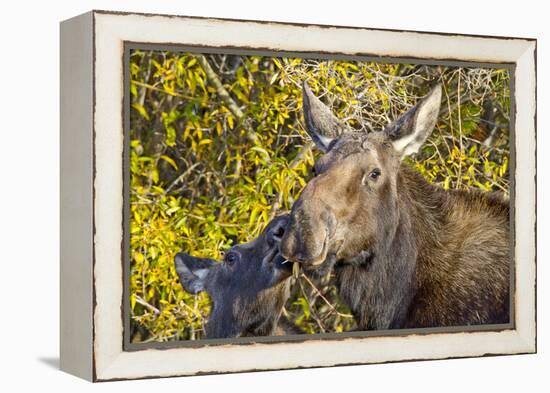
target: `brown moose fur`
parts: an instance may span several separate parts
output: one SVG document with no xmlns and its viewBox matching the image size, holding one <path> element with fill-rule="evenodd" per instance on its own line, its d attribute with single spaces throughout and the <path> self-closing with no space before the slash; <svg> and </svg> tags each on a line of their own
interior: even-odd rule
<svg viewBox="0 0 550 393">
<path fill-rule="evenodd" d="M 315 163 L 316 176 L 310 180 L 292 209 L 290 220 L 280 245 L 282 256 L 301 264 L 305 271 L 313 275 L 324 275 L 334 268 L 340 297 L 350 308 L 360 329 L 412 328 L 507 323 L 509 319 L 510 288 L 509 213 L 508 201 L 500 194 L 475 191 L 446 191 L 425 181 L 421 175 L 400 160 L 403 156 L 415 152 L 431 132 L 438 116 L 442 90 L 438 86 L 421 102 L 383 130 L 369 134 L 345 131 L 334 134 L 334 130 L 341 130 L 341 124 L 337 119 L 328 117 L 326 109 L 305 84 L 304 89 L 304 115 L 308 131 L 324 154 Z"/>
<path fill-rule="evenodd" d="M 384 291 L 396 291 L 395 287 L 387 286 L 389 278 L 386 274 L 371 274 L 380 268 L 375 264 L 383 262 L 374 257 L 362 264 L 340 264 L 336 266 L 337 283 L 340 296 L 352 309 L 360 329 L 395 328 L 410 328 L 509 323 L 509 282 L 510 278 L 509 233 L 509 203 L 497 194 L 484 194 L 480 192 L 453 191 L 447 192 L 438 187 L 428 184 L 422 177 L 404 164 L 399 172 L 398 189 L 398 205 L 406 208 L 411 220 L 410 240 L 418 251 L 415 268 L 412 274 L 412 282 L 408 283 L 406 277 L 400 277 L 395 280 L 398 286 L 400 282 L 410 287 L 395 307 L 400 310 L 391 317 L 384 308 Z M 386 267 L 385 271 L 400 275 L 400 270 L 393 272 Z"/>
</svg>

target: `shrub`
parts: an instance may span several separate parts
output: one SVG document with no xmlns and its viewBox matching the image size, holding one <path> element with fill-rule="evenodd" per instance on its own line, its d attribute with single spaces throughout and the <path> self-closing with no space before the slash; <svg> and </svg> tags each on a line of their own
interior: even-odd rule
<svg viewBox="0 0 550 393">
<path fill-rule="evenodd" d="M 237 243 L 248 241 L 259 234 L 274 214 L 290 208 L 309 178 L 315 153 L 304 130 L 301 108 L 301 82 L 307 79 L 314 92 L 354 129 L 366 131 L 379 129 L 417 102 L 437 79 L 444 83 L 444 95 L 440 119 L 431 137 L 417 156 L 406 160 L 430 181 L 446 188 L 476 188 L 508 193 L 509 77 L 507 70 L 364 62 L 252 56 L 215 55 L 136 50 L 131 53 L 130 70 L 131 111 L 130 115 L 131 291 L 131 338 L 132 342 L 195 339 L 205 336 L 203 326 L 211 304 L 206 294 L 190 295 L 182 290 L 173 266 L 174 253 L 182 251 L 198 256 L 221 259 L 220 253 Z M 308 333 L 344 331 L 355 327 L 349 311 L 338 302 L 332 279 L 315 284 L 302 275 L 297 278 L 284 311 L 289 318 Z"/>
</svg>

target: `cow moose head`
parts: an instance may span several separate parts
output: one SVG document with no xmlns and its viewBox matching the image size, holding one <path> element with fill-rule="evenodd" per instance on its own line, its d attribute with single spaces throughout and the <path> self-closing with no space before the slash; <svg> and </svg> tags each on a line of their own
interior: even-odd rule
<svg viewBox="0 0 550 393">
<path fill-rule="evenodd" d="M 340 120 L 313 94 L 305 81 L 303 87 L 303 107 L 306 130 L 319 149 L 324 153 L 314 164 L 314 176 L 307 184 L 292 209 L 290 221 L 281 243 L 281 252 L 284 257 L 301 264 L 307 270 L 314 271 L 340 260 L 350 260 L 371 249 L 378 241 L 390 244 L 395 233 L 399 217 L 397 191 L 400 186 L 398 176 L 402 158 L 417 151 L 432 132 L 439 114 L 442 87 L 438 84 L 425 98 L 384 129 L 368 133 L 353 131 Z"/>
<path fill-rule="evenodd" d="M 206 326 L 206 338 L 220 338 L 269 335 L 274 333 L 285 302 L 289 295 L 289 278 L 292 272 L 292 264 L 287 262 L 279 253 L 279 242 L 283 235 L 288 220 L 288 216 L 280 216 L 273 219 L 259 237 L 248 243 L 236 245 L 226 252 L 222 263 L 211 259 L 199 258 L 183 253 L 178 253 L 175 258 L 176 271 L 183 287 L 188 293 L 195 294 L 204 291 L 209 294 L 213 302 L 212 311 Z"/>
</svg>

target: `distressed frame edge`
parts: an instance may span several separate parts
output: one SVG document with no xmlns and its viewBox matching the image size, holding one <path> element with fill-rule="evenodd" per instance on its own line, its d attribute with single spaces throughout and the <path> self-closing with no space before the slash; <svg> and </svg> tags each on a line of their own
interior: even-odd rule
<svg viewBox="0 0 550 393">
<path fill-rule="evenodd" d="M 408 358 L 404 358 L 401 360 L 389 360 L 383 361 L 361 362 L 338 363 L 327 365 L 318 365 L 292 366 L 276 368 L 255 368 L 225 371 L 211 371 L 183 373 L 146 375 L 133 377 L 117 377 L 99 378 L 95 377 L 91 382 L 100 382 L 98 383 L 111 382 L 142 380 L 172 378 L 189 377 L 196 377 L 220 375 L 243 374 L 261 372 L 271 372 L 297 370 L 320 369 L 326 368 L 360 366 L 388 364 L 437 361 L 456 360 L 476 358 L 493 358 L 509 356 L 535 355 L 537 351 L 523 350 L 522 351 L 506 353 L 481 353 L 476 355 L 451 356 Z"/>
<path fill-rule="evenodd" d="M 516 330 L 528 353 L 537 353 L 537 217 L 537 73 L 537 40 L 527 42 L 524 52 L 518 58 L 516 62 L 515 83 L 515 114 L 516 150 L 518 145 L 517 132 L 525 132 L 526 140 L 520 142 L 527 145 L 520 151 L 522 158 L 516 152 L 515 172 L 514 181 L 516 190 L 522 189 L 523 193 L 516 192 L 515 199 L 516 206 L 520 204 L 522 198 L 528 198 L 527 204 L 532 210 L 525 208 L 521 213 L 519 208 L 515 210 L 515 290 Z M 519 250 L 523 247 L 529 254 L 527 260 L 522 260 Z M 528 164 L 526 176 L 518 176 L 518 168 L 522 168 Z M 520 131 L 518 125 L 525 120 L 525 128 Z M 521 224 L 525 230 L 518 229 Z M 518 275 L 522 275 L 523 279 L 518 279 Z M 524 303 L 523 308 L 518 304 Z M 525 154 L 529 155 L 527 160 Z"/>
<path fill-rule="evenodd" d="M 525 334 L 519 334 L 517 338 L 523 348 L 518 351 L 509 354 L 530 353 L 536 352 L 536 311 L 535 309 L 534 321 L 535 325 L 533 327 L 534 331 L 526 332 L 521 329 Z M 534 61 L 535 59 L 534 68 L 535 90 L 536 88 L 536 40 L 530 40 L 528 39 L 526 43 L 534 41 L 531 50 L 525 50 L 535 54 Z M 192 375 L 203 374 L 202 372 L 188 374 L 180 373 L 165 375 L 158 375 L 135 377 L 129 377 L 132 378 L 145 378 L 182 375 Z M 120 378 L 104 378 L 100 375 L 98 378 L 94 373 L 94 380 L 99 381 L 123 379 L 129 379 L 124 377 Z M 449 358 L 449 356 L 443 356 L 441 357 L 432 357 L 424 359 L 408 359 L 404 358 L 396 361 L 425 360 L 443 358 Z M 505 353 L 489 353 L 491 354 L 471 355 L 457 356 L 459 357 L 500 355 Z M 213 373 L 219 373 L 242 372 L 247 370 L 238 370 L 240 371 L 218 371 Z M 534 123 L 533 136 L 535 139 L 535 150 L 536 148 L 536 123 Z M 322 367 L 337 366 L 340 364 L 333 364 L 335 365 L 317 366 L 312 365 L 307 367 Z M 534 108 L 535 122 L 536 120 L 536 96 L 533 102 L 535 106 Z M 365 362 L 363 363 L 348 363 L 351 364 L 381 363 L 379 362 Z M 120 359 L 118 358 L 112 359 L 113 363 L 117 363 Z M 536 161 L 535 164 L 535 181 L 534 185 L 536 188 Z M 295 368 L 301 368 L 299 367 L 283 367 L 278 369 Z M 533 228 L 534 230 L 533 234 L 536 235 L 536 228 Z M 536 214 L 533 219 L 536 224 Z M 536 265 L 534 279 L 536 280 Z M 284 23 L 277 22 L 275 23 L 285 25 Z M 536 206 L 536 194 L 535 196 L 535 208 Z M 518 326 L 517 332 L 518 334 L 520 330 Z M 506 39 L 501 37 L 495 37 L 501 39 Z M 249 371 L 260 371 L 258 370 L 248 370 Z M 436 33 L 426 33 L 429 34 L 438 34 Z M 536 249 L 535 251 L 535 259 L 536 257 Z M 530 59 L 533 59 L 532 54 Z M 536 291 L 535 294 L 535 299 L 536 301 Z"/>
<path fill-rule="evenodd" d="M 386 32 L 410 33 L 429 34 L 442 35 L 452 37 L 461 37 L 482 38 L 495 39 L 514 40 L 537 41 L 536 37 L 517 37 L 481 34 L 456 33 L 436 31 L 402 29 L 398 29 L 375 27 L 370 27 L 351 25 L 334 25 L 318 23 L 295 22 L 277 21 L 253 19 L 215 17 L 208 17 L 192 15 L 157 13 L 152 13 L 132 11 L 119 11 L 99 9 L 94 9 L 90 12 L 100 15 L 140 16 L 151 17 L 158 17 L 182 19 L 186 18 L 191 19 L 209 21 L 254 23 L 261 25 L 269 24 L 276 25 L 302 27 L 316 27 L 326 29 L 351 29 Z"/>
<path fill-rule="evenodd" d="M 59 349 L 61 370 L 90 381 L 94 381 L 93 348 L 93 216 L 93 97 L 93 49 L 94 45 L 93 30 L 94 12 L 88 12 L 60 23 L 60 220 L 60 282 Z M 73 98 L 80 97 L 80 101 Z"/>
</svg>

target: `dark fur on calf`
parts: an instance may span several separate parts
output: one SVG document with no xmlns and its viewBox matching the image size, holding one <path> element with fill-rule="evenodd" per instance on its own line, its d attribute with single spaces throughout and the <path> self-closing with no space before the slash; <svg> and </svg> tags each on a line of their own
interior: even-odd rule
<svg viewBox="0 0 550 393">
<path fill-rule="evenodd" d="M 291 264 L 285 262 L 278 252 L 278 245 L 287 222 L 287 216 L 281 216 L 273 219 L 263 233 L 254 241 L 232 247 L 225 255 L 222 264 L 210 259 L 198 258 L 182 253 L 177 254 L 175 260 L 176 271 L 185 290 L 194 294 L 205 290 L 209 294 L 213 303 L 211 314 L 206 325 L 206 338 L 223 338 L 273 335 L 286 333 L 290 334 L 299 333 L 297 328 L 293 329 L 291 323 L 281 318 L 283 307 L 289 295 L 289 280 L 291 273 Z"/>
</svg>

